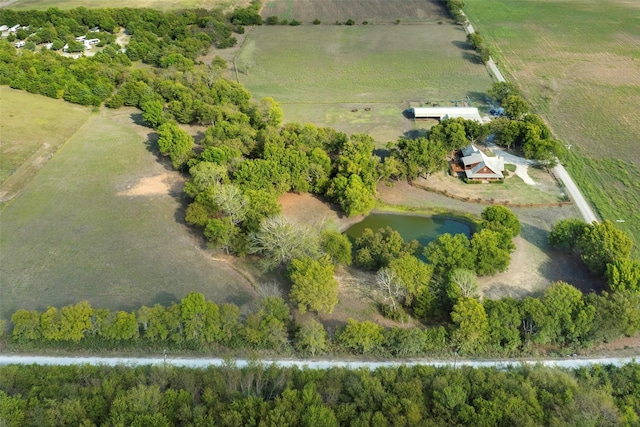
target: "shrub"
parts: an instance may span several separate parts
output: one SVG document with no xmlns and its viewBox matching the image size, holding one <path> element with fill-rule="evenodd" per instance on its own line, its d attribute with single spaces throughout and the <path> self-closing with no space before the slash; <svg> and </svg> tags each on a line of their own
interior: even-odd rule
<svg viewBox="0 0 640 427">
<path fill-rule="evenodd" d="M 265 21 L 266 25 L 277 25 L 279 22 L 279 18 L 276 16 L 268 16 Z"/>
<path fill-rule="evenodd" d="M 394 321 L 404 323 L 408 320 L 408 316 L 405 310 L 400 306 L 393 307 L 392 305 L 386 304 L 381 304 L 380 309 L 381 313 L 384 317 Z"/>
<path fill-rule="evenodd" d="M 345 25 L 349 25 L 350 26 L 355 25 L 355 21 L 353 19 L 349 18 L 345 23 Z"/>
<path fill-rule="evenodd" d="M 317 18 L 312 22 L 314 26 L 315 25 L 320 25 L 321 23 L 321 21 Z"/>
</svg>

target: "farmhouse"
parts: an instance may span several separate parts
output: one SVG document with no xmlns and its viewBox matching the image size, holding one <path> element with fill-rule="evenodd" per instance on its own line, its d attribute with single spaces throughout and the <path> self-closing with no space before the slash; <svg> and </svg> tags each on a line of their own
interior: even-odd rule
<svg viewBox="0 0 640 427">
<path fill-rule="evenodd" d="M 492 180 L 503 179 L 504 163 L 504 159 L 500 157 L 489 157 L 479 150 L 472 144 L 461 149 L 459 159 L 452 163 L 452 169 L 454 173 L 463 173 L 466 178 L 472 180 Z"/>
<path fill-rule="evenodd" d="M 86 39 L 83 41 L 86 49 L 90 49 L 92 45 L 96 45 L 96 44 L 100 43 L 101 40 L 97 38 L 93 39 Z"/>
<path fill-rule="evenodd" d="M 0 32 L 3 32 L 8 30 L 10 28 L 6 25 L 0 25 Z"/>
<path fill-rule="evenodd" d="M 483 123 L 482 119 L 477 108 L 473 107 L 418 107 L 409 109 L 415 119 L 426 118 L 434 118 L 440 120 L 452 118 L 462 118 L 468 120 L 474 120 L 480 123 Z"/>
<path fill-rule="evenodd" d="M 8 29 L 9 33 L 15 33 L 22 27 L 20 26 L 22 25 L 19 24 L 15 25 Z"/>
<path fill-rule="evenodd" d="M 14 44 L 16 48 L 20 48 L 24 46 L 25 46 L 26 42 L 23 40 L 21 41 L 19 41 Z"/>
</svg>

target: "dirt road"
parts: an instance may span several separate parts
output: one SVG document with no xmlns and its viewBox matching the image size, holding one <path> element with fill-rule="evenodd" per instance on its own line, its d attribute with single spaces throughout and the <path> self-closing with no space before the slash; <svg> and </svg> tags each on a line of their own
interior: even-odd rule
<svg viewBox="0 0 640 427">
<path fill-rule="evenodd" d="M 559 163 L 553 170 L 556 175 L 563 183 L 567 191 L 582 215 L 585 221 L 589 224 L 595 221 L 598 222 L 598 219 L 588 203 L 564 167 Z"/>
</svg>

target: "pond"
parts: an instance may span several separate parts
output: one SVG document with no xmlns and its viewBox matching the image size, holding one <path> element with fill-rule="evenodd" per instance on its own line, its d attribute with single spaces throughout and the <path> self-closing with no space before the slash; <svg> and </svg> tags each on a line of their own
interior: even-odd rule
<svg viewBox="0 0 640 427">
<path fill-rule="evenodd" d="M 379 213 L 373 213 L 368 216 L 362 221 L 352 226 L 344 232 L 346 235 L 353 239 L 355 239 L 361 235 L 365 228 L 369 228 L 375 231 L 388 226 L 399 232 L 405 241 L 417 240 L 423 246 L 434 240 L 439 236 L 446 233 L 455 234 L 464 234 L 470 237 L 473 231 L 473 227 L 470 223 L 460 219 L 445 215 L 425 216 Z"/>
</svg>

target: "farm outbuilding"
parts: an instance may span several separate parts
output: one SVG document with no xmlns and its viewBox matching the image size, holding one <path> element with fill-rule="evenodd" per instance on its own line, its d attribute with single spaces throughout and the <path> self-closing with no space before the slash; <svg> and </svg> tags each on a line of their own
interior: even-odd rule
<svg viewBox="0 0 640 427">
<path fill-rule="evenodd" d="M 415 119 L 428 118 L 434 118 L 440 120 L 452 118 L 462 118 L 468 120 L 474 120 L 480 123 L 483 122 L 481 117 L 477 108 L 473 107 L 416 107 L 409 110 Z"/>
</svg>

